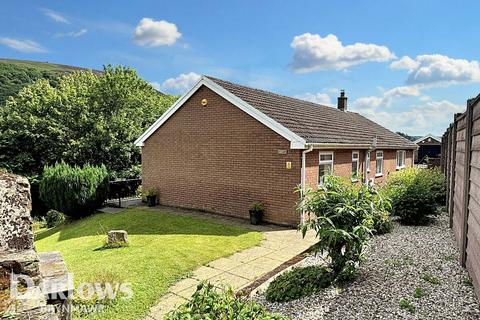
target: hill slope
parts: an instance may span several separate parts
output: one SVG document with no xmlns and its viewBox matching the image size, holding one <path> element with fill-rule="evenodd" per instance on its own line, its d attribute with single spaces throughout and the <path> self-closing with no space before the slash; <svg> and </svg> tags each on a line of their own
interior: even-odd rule
<svg viewBox="0 0 480 320">
<path fill-rule="evenodd" d="M 39 79 L 44 78 L 49 80 L 54 85 L 56 85 L 59 77 L 65 74 L 80 70 L 86 70 L 88 69 L 77 67 L 58 64 L 54 64 L 46 62 L 40 62 L 23 60 L 5 59 L 0 59 L 0 106 L 4 104 L 5 100 L 10 96 L 15 94 L 25 86 Z M 102 73 L 99 71 L 93 70 L 94 73 Z"/>
</svg>

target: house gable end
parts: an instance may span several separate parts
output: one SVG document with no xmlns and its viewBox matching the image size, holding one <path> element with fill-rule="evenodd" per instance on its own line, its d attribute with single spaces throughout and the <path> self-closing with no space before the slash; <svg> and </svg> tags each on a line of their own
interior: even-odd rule
<svg viewBox="0 0 480 320">
<path fill-rule="evenodd" d="M 205 77 L 202 77 L 191 89 L 180 98 L 150 127 L 133 143 L 138 146 L 143 146 L 145 141 L 179 109 L 189 100 L 189 98 L 203 86 L 205 86 L 219 95 L 235 106 L 251 116 L 289 141 L 290 141 L 290 149 L 304 149 L 306 142 L 304 139 L 277 122 L 239 98 L 212 81 Z"/>
</svg>

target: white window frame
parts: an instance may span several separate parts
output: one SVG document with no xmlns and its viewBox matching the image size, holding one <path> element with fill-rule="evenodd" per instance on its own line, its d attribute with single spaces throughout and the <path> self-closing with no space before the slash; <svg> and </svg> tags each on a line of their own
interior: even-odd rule
<svg viewBox="0 0 480 320">
<path fill-rule="evenodd" d="M 396 169 L 398 170 L 402 169 L 406 167 L 406 151 L 404 150 L 397 150 L 396 163 Z M 399 163 L 401 162 L 398 160 L 403 160 L 403 163 Z"/>
<path fill-rule="evenodd" d="M 376 153 L 376 164 L 375 173 L 376 171 L 375 177 L 379 177 L 383 176 L 384 162 L 384 154 L 383 150 L 377 150 Z M 381 161 L 380 172 L 378 172 L 377 168 L 377 164 L 380 159 Z M 380 156 L 378 155 L 381 154 Z"/>
<path fill-rule="evenodd" d="M 332 170 L 331 174 L 333 174 L 334 166 L 334 152 L 332 151 L 328 151 L 330 152 L 319 152 L 319 166 L 323 164 L 331 164 L 331 170 Z M 321 160 L 321 156 L 324 155 L 331 155 L 331 160 Z M 322 178 L 320 175 L 320 168 L 319 168 L 318 177 L 318 181 L 319 185 L 322 185 L 323 183 Z"/>
<path fill-rule="evenodd" d="M 356 161 L 356 172 L 358 176 L 359 170 L 360 156 L 360 152 L 358 150 L 354 150 L 353 152 L 352 150 L 352 166 L 354 161 L 355 163 Z M 351 179 L 354 183 L 355 182 L 359 180 L 357 178 L 353 176 L 353 170 L 352 171 L 352 175 Z M 354 158 L 354 155 L 356 155 L 356 158 Z M 351 167 L 353 168 L 353 166 Z"/>
<path fill-rule="evenodd" d="M 366 172 L 369 173 L 370 173 L 370 167 L 371 157 L 371 153 L 370 151 L 366 151 L 366 156 L 365 160 L 366 164 Z"/>
</svg>

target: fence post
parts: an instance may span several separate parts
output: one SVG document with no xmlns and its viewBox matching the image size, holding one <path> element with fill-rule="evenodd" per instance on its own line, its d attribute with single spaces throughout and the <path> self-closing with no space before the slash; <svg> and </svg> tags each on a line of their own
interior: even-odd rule
<svg viewBox="0 0 480 320">
<path fill-rule="evenodd" d="M 466 266 L 467 246 L 468 219 L 469 213 L 469 207 L 470 175 L 471 149 L 472 145 L 473 105 L 468 102 L 467 107 L 465 121 L 465 131 L 465 149 L 464 172 L 464 180 L 463 209 L 463 225 L 461 237 L 461 264 L 464 268 Z"/>
<path fill-rule="evenodd" d="M 450 202 L 449 211 L 449 217 L 450 219 L 449 224 L 451 229 L 453 227 L 453 223 L 454 201 L 455 183 L 456 161 L 456 149 L 457 123 L 457 119 L 460 114 L 455 114 L 454 121 L 451 132 L 451 155 L 450 180 L 451 186 L 450 184 L 449 204 Z"/>
<path fill-rule="evenodd" d="M 446 211 L 449 212 L 449 204 L 450 182 L 449 178 L 450 174 L 450 141 L 450 136 L 452 124 L 447 129 L 444 135 L 444 138 L 445 142 L 442 151 L 442 156 L 444 159 L 444 165 L 443 172 L 445 176 L 446 180 L 446 197 L 445 201 L 446 205 Z"/>
</svg>

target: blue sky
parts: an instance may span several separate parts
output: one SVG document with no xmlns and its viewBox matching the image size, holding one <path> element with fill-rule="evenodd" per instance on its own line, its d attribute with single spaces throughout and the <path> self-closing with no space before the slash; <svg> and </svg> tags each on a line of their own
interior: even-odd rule
<svg viewBox="0 0 480 320">
<path fill-rule="evenodd" d="M 442 134 L 456 112 L 463 112 L 466 99 L 479 94 L 480 70 L 478 46 L 475 41 L 480 33 L 477 13 L 480 9 L 480 2 L 416 1 L 376 1 L 199 1 L 3 1 L 0 23 L 0 57 L 45 61 L 99 69 L 105 64 L 122 64 L 135 68 L 141 76 L 162 91 L 179 94 L 186 90 L 202 73 L 247 85 L 326 104 L 335 104 L 339 89 L 345 89 L 349 98 L 349 109 L 363 114 L 393 130 L 400 130 L 413 135 Z"/>
</svg>

